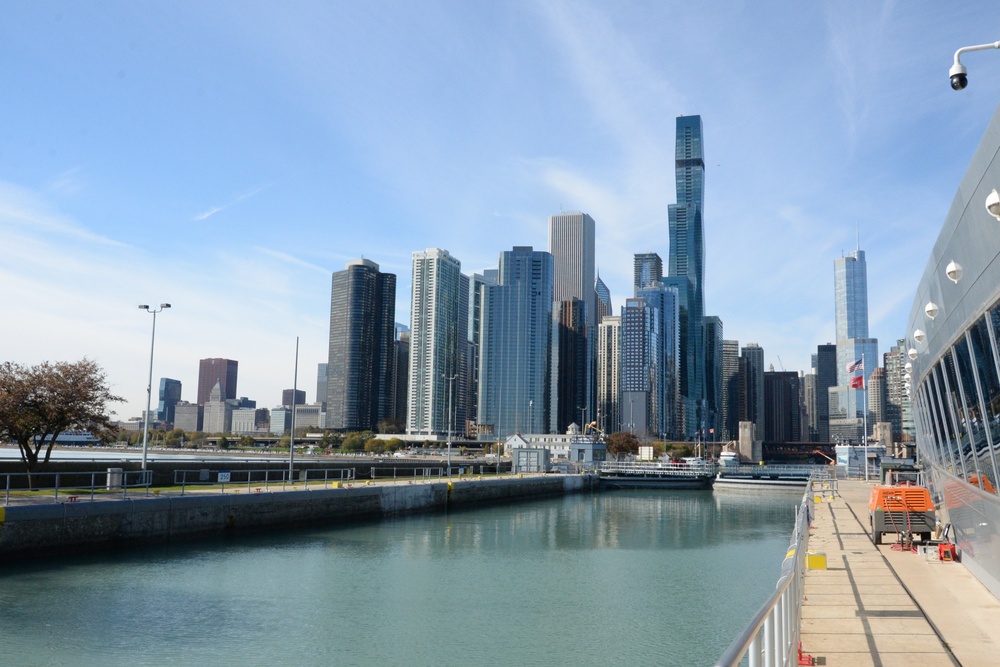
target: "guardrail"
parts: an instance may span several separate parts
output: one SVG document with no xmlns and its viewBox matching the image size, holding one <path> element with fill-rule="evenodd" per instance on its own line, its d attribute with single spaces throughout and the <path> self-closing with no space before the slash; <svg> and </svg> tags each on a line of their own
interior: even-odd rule
<svg viewBox="0 0 1000 667">
<path fill-rule="evenodd" d="M 52 502 L 76 502 L 85 496 L 92 501 L 99 497 L 128 497 L 129 489 L 143 489 L 147 495 L 152 479 L 151 471 L 126 471 L 120 468 L 109 468 L 102 471 L 86 471 L 66 473 L 48 473 L 44 472 L 24 473 L 2 473 L 4 488 L 4 505 L 10 505 L 11 495 L 45 500 L 51 497 Z M 16 480 L 24 480 L 24 484 L 14 483 Z"/>
<path fill-rule="evenodd" d="M 600 464 L 599 469 L 601 473 L 606 473 L 655 476 L 659 475 L 668 476 L 714 475 L 718 467 L 712 461 L 672 463 L 674 462 L 606 461 Z"/>
<path fill-rule="evenodd" d="M 290 477 L 288 468 L 281 469 L 218 471 L 208 469 L 186 470 L 174 470 L 174 485 L 181 487 L 180 495 L 185 495 L 188 487 L 207 486 L 221 486 L 220 491 L 224 493 L 227 485 L 231 487 L 246 487 L 248 492 L 259 491 L 269 491 L 271 485 L 280 486 L 284 491 L 289 485 L 294 488 L 297 483 L 307 489 L 310 483 L 317 484 L 322 483 L 323 488 L 328 488 L 331 483 L 353 482 L 356 477 L 354 468 L 300 469 L 297 478 Z"/>
<path fill-rule="evenodd" d="M 774 593 L 762 606 L 743 630 L 733 641 L 716 663 L 714 667 L 737 667 L 746 656 L 749 667 L 798 665 L 799 639 L 805 566 L 813 504 L 815 494 L 827 495 L 836 493 L 837 478 L 828 473 L 815 473 L 808 482 L 805 493 L 796 512 L 795 526 L 790 544 L 781 568 L 781 573 Z"/>
</svg>

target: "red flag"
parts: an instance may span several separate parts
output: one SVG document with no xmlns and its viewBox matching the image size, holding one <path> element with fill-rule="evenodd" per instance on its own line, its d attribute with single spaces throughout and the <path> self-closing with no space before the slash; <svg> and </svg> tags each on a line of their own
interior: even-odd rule
<svg viewBox="0 0 1000 667">
<path fill-rule="evenodd" d="M 864 375 L 861 376 L 853 377 L 850 382 L 850 388 L 855 389 L 864 389 Z"/>
</svg>

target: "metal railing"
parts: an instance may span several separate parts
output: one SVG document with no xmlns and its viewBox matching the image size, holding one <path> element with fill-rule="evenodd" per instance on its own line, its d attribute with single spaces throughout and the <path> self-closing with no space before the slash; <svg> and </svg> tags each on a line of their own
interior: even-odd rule
<svg viewBox="0 0 1000 667">
<path fill-rule="evenodd" d="M 127 498 L 130 489 L 142 489 L 148 494 L 152 479 L 152 471 L 128 471 L 118 468 L 111 468 L 101 471 L 85 471 L 66 473 L 37 472 L 31 473 L 2 473 L 4 489 L 4 505 L 9 505 L 13 496 L 20 499 L 57 502 L 76 502 L 84 498 L 93 501 L 99 498 Z"/>
<path fill-rule="evenodd" d="M 711 476 L 715 474 L 717 467 L 713 462 L 709 461 L 673 463 L 675 462 L 605 461 L 600 464 L 599 469 L 601 473 L 608 474 L 642 475 L 647 476 Z"/>
<path fill-rule="evenodd" d="M 798 664 L 798 655 L 805 566 L 814 496 L 818 494 L 823 497 L 837 493 L 836 477 L 828 473 L 815 473 L 808 482 L 805 493 L 796 512 L 795 526 L 790 544 L 781 568 L 781 573 L 774 592 L 730 645 L 715 664 L 716 667 L 736 667 L 746 656 L 749 667 L 774 667 Z"/>
<path fill-rule="evenodd" d="M 185 495 L 189 487 L 220 486 L 220 492 L 225 494 L 227 485 L 231 488 L 246 487 L 248 493 L 270 491 L 271 486 L 280 486 L 283 491 L 289 486 L 294 487 L 298 484 L 307 490 L 310 484 L 317 485 L 322 484 L 322 488 L 328 488 L 331 483 L 335 484 L 354 481 L 356 477 L 354 468 L 301 469 L 296 476 L 290 476 L 288 468 L 278 469 L 221 471 L 207 469 L 174 470 L 174 486 L 181 486 L 180 495 Z"/>
</svg>

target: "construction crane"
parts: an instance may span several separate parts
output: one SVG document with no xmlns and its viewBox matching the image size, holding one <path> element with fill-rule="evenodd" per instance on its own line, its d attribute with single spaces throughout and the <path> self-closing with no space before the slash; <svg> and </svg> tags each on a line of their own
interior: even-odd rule
<svg viewBox="0 0 1000 667">
<path fill-rule="evenodd" d="M 778 360 L 779 362 L 779 366 L 780 366 L 782 371 L 784 372 L 785 370 L 783 363 L 780 357 L 780 355 L 777 355 Z"/>
</svg>

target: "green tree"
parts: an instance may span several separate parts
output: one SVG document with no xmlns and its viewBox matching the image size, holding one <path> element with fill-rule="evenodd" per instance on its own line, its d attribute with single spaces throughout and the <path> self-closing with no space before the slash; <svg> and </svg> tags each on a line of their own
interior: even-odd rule
<svg viewBox="0 0 1000 667">
<path fill-rule="evenodd" d="M 366 441 L 373 435 L 371 431 L 351 432 L 344 439 L 341 446 L 342 450 L 346 452 L 359 452 L 364 450 Z"/>
<path fill-rule="evenodd" d="M 230 443 L 229 439 L 224 435 L 218 439 L 218 446 L 221 450 L 225 451 L 229 449 Z"/>
<path fill-rule="evenodd" d="M 385 451 L 385 442 L 377 438 L 373 437 L 367 440 L 364 445 L 365 452 L 377 453 L 381 453 Z"/>
<path fill-rule="evenodd" d="M 607 454 L 616 458 L 629 455 L 637 455 L 640 443 L 637 437 L 633 434 L 629 432 L 615 432 L 606 437 L 606 446 Z"/>
<path fill-rule="evenodd" d="M 256 441 L 252 436 L 248 435 L 244 435 L 238 440 L 239 447 L 244 448 L 254 448 L 256 445 Z"/>
<path fill-rule="evenodd" d="M 17 443 L 27 472 L 37 471 L 40 466 L 48 463 L 53 446 L 60 435 L 69 430 L 87 430 L 101 439 L 111 437 L 112 425 L 106 404 L 125 400 L 110 393 L 104 371 L 94 362 L 85 358 L 78 362 L 46 362 L 30 367 L 10 362 L 0 364 L 0 433 Z"/>
</svg>

